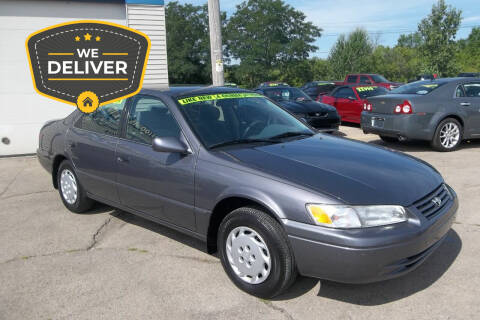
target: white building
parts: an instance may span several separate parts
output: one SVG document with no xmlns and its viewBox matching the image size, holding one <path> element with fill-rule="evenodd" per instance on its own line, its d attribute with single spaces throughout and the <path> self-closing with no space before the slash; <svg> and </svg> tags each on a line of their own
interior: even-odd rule
<svg viewBox="0 0 480 320">
<path fill-rule="evenodd" d="M 10 155 L 27 154 L 36 152 L 39 128 L 48 120 L 63 118 L 76 108 L 39 95 L 34 89 L 30 73 L 25 46 L 25 41 L 30 34 L 43 28 L 64 22 L 79 20 L 97 20 L 106 21 L 128 26 L 146 33 L 151 41 L 151 49 L 144 80 L 144 84 L 168 85 L 164 0 L 81 0 L 73 1 L 37 0 L 33 1 L 13 0 L 0 0 L 0 156 Z"/>
</svg>

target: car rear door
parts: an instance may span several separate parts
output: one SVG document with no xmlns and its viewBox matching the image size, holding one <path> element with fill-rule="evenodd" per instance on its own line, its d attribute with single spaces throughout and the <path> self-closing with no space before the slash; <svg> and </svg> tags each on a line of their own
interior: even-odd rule
<svg viewBox="0 0 480 320">
<path fill-rule="evenodd" d="M 467 137 L 476 136 L 480 136 L 480 82 L 467 82 L 469 83 L 464 83 L 462 87 L 463 91 L 459 92 L 457 89 L 457 96 L 456 100 L 459 104 L 459 108 L 467 114 L 467 119 L 465 129 L 466 130 L 465 134 Z"/>
<path fill-rule="evenodd" d="M 126 100 L 122 100 L 114 103 L 99 107 L 95 112 L 81 115 L 67 133 L 66 140 L 66 150 L 74 166 L 75 170 L 80 182 L 87 192 L 107 202 L 118 202 L 118 197 L 115 186 L 115 178 L 116 170 L 115 153 L 119 138 L 120 129 Z"/>
<path fill-rule="evenodd" d="M 195 229 L 194 204 L 194 176 L 195 154 L 184 155 L 179 153 L 157 152 L 152 149 L 153 137 L 177 137 L 186 142 L 179 125 L 167 105 L 159 98 L 146 95 L 138 95 L 133 98 L 128 110 L 122 136 L 118 143 L 116 155 L 117 177 L 117 187 L 120 200 L 123 205 L 150 216 L 191 230 Z"/>
</svg>

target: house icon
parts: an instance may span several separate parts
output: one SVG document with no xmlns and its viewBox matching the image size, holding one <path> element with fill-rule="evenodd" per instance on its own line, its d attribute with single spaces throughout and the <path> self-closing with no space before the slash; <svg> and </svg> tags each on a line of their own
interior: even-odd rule
<svg viewBox="0 0 480 320">
<path fill-rule="evenodd" d="M 86 106 L 92 107 L 93 103 L 93 100 L 89 97 L 88 97 L 83 100 L 83 104 L 86 108 Z"/>
</svg>

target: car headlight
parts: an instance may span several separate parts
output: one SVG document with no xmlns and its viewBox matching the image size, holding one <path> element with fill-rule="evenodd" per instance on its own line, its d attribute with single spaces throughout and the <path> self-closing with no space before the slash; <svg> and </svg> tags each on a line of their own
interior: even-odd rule
<svg viewBox="0 0 480 320">
<path fill-rule="evenodd" d="M 407 214 L 405 210 L 402 206 L 386 205 L 364 206 L 332 205 L 324 204 L 307 204 L 307 210 L 317 225 L 319 225 L 334 228 L 354 228 L 371 227 L 392 224 L 402 222 L 407 220 Z"/>
</svg>

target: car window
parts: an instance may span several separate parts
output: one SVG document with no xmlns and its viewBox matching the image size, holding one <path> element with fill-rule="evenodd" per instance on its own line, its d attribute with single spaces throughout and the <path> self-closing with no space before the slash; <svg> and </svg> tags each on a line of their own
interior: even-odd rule
<svg viewBox="0 0 480 320">
<path fill-rule="evenodd" d="M 356 83 L 357 81 L 358 76 L 356 75 L 351 75 L 347 77 L 347 82 L 350 83 Z"/>
<path fill-rule="evenodd" d="M 219 93 L 221 94 L 203 95 L 178 99 L 179 107 L 190 126 L 205 146 L 209 148 L 222 143 L 247 139 L 267 139 L 288 132 L 302 132 L 311 133 L 310 129 L 292 115 L 261 95 L 253 93 Z"/>
<path fill-rule="evenodd" d="M 311 100 L 311 98 L 298 88 L 287 87 L 284 87 L 280 88 L 273 88 L 265 89 L 264 92 L 265 96 L 266 96 L 276 101 L 307 101 Z"/>
<path fill-rule="evenodd" d="M 126 102 L 126 99 L 121 100 L 113 103 L 98 107 L 97 110 L 91 113 L 82 115 L 75 125 L 77 127 L 86 130 L 103 134 L 114 136 L 118 136 L 120 128 L 120 124 L 122 112 Z"/>
<path fill-rule="evenodd" d="M 389 81 L 384 77 L 380 75 L 371 75 L 371 77 L 376 83 L 387 82 Z"/>
<path fill-rule="evenodd" d="M 360 77 L 360 83 L 369 84 L 371 84 L 372 83 L 368 76 L 363 75 L 361 76 Z"/>
<path fill-rule="evenodd" d="M 129 113 L 126 129 L 126 138 L 140 143 L 151 144 L 155 137 L 179 137 L 180 129 L 172 114 L 166 105 L 160 99 L 143 96 L 136 99 Z"/>
<path fill-rule="evenodd" d="M 463 85 L 466 97 L 473 97 L 480 98 L 480 83 L 467 83 Z"/>
<path fill-rule="evenodd" d="M 465 94 L 462 86 L 461 85 L 457 87 L 456 90 L 455 96 L 458 97 L 465 97 Z"/>
<path fill-rule="evenodd" d="M 376 86 L 364 86 L 362 87 L 356 87 L 355 91 L 356 90 L 361 99 L 365 99 L 369 97 L 381 95 L 389 93 L 388 92 L 387 88 Z"/>
<path fill-rule="evenodd" d="M 342 98 L 355 97 L 353 90 L 350 88 L 341 88 L 336 91 L 335 92 L 333 96 L 337 98 Z"/>
<path fill-rule="evenodd" d="M 435 82 L 427 80 L 425 81 L 419 81 L 403 85 L 397 88 L 390 91 L 390 94 L 411 94 L 424 95 L 428 94 L 433 91 L 445 84 L 447 82 Z"/>
</svg>

